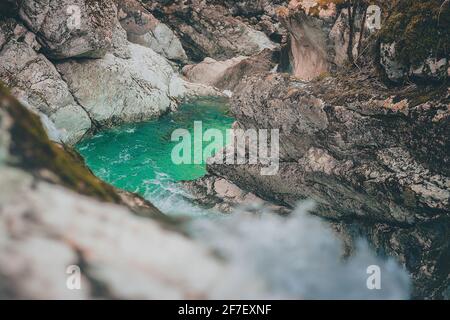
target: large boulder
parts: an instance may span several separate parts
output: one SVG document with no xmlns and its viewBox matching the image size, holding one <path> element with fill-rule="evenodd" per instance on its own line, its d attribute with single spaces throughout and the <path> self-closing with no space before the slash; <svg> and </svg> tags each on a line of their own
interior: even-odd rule
<svg viewBox="0 0 450 320">
<path fill-rule="evenodd" d="M 12 89 L 12 93 L 17 97 L 27 106 L 42 116 L 46 120 L 48 131 L 54 140 L 71 144 L 79 140 L 91 126 L 91 122 L 87 114 L 83 109 L 74 99 L 69 89 L 52 63 L 43 55 L 35 51 L 41 49 L 33 33 L 29 32 L 23 25 L 17 23 L 13 20 L 7 20 L 0 23 L 0 58 L 2 62 L 0 66 L 0 79 Z"/>
<path fill-rule="evenodd" d="M 140 121 L 157 117 L 169 110 L 174 109 L 183 98 L 186 92 L 183 81 L 175 72 L 169 63 L 162 57 L 152 50 L 142 46 L 130 43 L 128 47 L 132 57 L 128 59 L 123 59 L 110 53 L 106 54 L 102 59 L 95 59 L 75 60 L 58 63 L 56 67 L 79 102 L 97 124 L 109 126 L 120 123 Z"/>
<path fill-rule="evenodd" d="M 201 63 L 190 65 L 186 65 L 182 70 L 183 75 L 190 81 L 196 83 L 200 83 L 209 85 L 213 85 L 219 80 L 220 80 L 224 72 L 236 65 L 248 57 L 240 56 L 226 60 L 222 61 L 218 61 L 209 57 L 204 59 Z"/>
<path fill-rule="evenodd" d="M 49 57 L 56 59 L 62 59 L 72 57 L 87 57 L 96 58 L 101 57 L 108 51 L 112 43 L 113 31 L 117 21 L 116 10 L 113 0 L 97 0 L 93 1 L 83 0 L 25 0 L 20 2 L 19 16 L 31 31 L 38 35 L 39 42 L 41 43 L 43 52 Z"/>
<path fill-rule="evenodd" d="M 450 143 L 448 133 L 450 124 L 449 93 L 447 87 L 429 88 L 408 88 L 400 91 L 387 89 L 373 81 L 366 81 L 373 76 L 346 73 L 347 81 L 329 77 L 309 84 L 291 79 L 287 75 L 271 74 L 246 78 L 242 81 L 233 97 L 232 111 L 241 128 L 280 129 L 280 167 L 274 176 L 261 176 L 260 165 L 230 165 L 215 163 L 208 165 L 208 171 L 213 174 L 228 179 L 244 190 L 250 190 L 260 197 L 292 208 L 298 200 L 309 198 L 313 199 L 318 203 L 317 214 L 333 218 L 360 218 L 385 222 L 410 224 L 439 219 L 448 219 L 450 210 L 449 148 Z"/>
<path fill-rule="evenodd" d="M 205 58 L 204 61 L 198 64 L 185 66 L 182 70 L 184 76 L 190 81 L 196 83 L 201 83 L 215 87 L 219 89 L 232 92 L 242 79 L 248 76 L 254 76 L 255 74 L 264 73 L 270 71 L 276 71 L 278 62 L 280 58 L 279 50 L 272 50 L 266 49 L 261 52 L 251 57 L 237 57 L 223 61 L 218 61 L 211 58 Z"/>
</svg>

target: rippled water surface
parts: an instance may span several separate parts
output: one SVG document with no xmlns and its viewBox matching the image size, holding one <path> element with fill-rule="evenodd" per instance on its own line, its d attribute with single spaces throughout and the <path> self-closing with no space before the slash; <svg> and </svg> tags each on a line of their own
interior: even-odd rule
<svg viewBox="0 0 450 320">
<path fill-rule="evenodd" d="M 88 165 L 98 177 L 120 188 L 139 193 L 156 205 L 162 211 L 169 214 L 185 214 L 199 218 L 207 215 L 209 219 L 192 219 L 188 228 L 192 237 L 227 259 L 235 272 L 228 282 L 238 289 L 240 281 L 251 279 L 254 286 L 242 288 L 229 297 L 215 287 L 217 297 L 240 298 L 281 298 L 376 299 L 381 298 L 404 299 L 409 297 L 409 280 L 406 272 L 395 262 L 378 256 L 362 242 L 352 258 L 347 261 L 342 260 L 342 245 L 328 225 L 319 219 L 308 214 L 309 209 L 301 205 L 288 220 L 270 213 L 260 215 L 248 214 L 244 212 L 223 216 L 211 214 L 191 203 L 178 183 L 182 180 L 191 180 L 203 176 L 206 172 L 204 163 L 197 165 L 175 165 L 171 160 L 172 149 L 178 142 L 171 142 L 172 131 L 183 127 L 193 133 L 194 121 L 203 121 L 203 131 L 211 128 L 220 129 L 223 133 L 232 126 L 233 119 L 227 115 L 227 106 L 214 104 L 183 105 L 178 112 L 169 114 L 157 120 L 135 125 L 128 125 L 102 132 L 78 144 L 77 148 L 84 157 Z M 379 266 L 383 274 L 383 290 L 368 290 L 366 285 L 367 269 L 370 265 Z M 201 149 L 193 151 L 199 153 Z"/>
</svg>

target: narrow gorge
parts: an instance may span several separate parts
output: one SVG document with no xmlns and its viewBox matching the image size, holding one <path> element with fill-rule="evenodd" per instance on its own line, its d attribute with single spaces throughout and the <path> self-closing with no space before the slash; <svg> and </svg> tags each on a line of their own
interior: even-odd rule
<svg viewBox="0 0 450 320">
<path fill-rule="evenodd" d="M 448 0 L 252 0 L 2 0 L 0 10 L 0 299 L 450 299 L 450 4 Z M 81 290 L 67 290 L 68 266 L 81 272 Z M 369 285 L 371 270 L 380 270 L 382 284 Z M 261 138 L 268 135 L 265 158 Z M 243 151 L 234 145 L 234 138 L 241 139 Z M 253 162 L 252 146 L 261 158 Z M 180 164 L 174 158 L 189 159 Z"/>
</svg>

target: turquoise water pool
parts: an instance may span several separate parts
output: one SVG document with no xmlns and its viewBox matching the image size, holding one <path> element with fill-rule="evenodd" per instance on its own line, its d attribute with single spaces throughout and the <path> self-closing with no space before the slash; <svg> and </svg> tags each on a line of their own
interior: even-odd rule
<svg viewBox="0 0 450 320">
<path fill-rule="evenodd" d="M 194 121 L 202 121 L 203 132 L 211 128 L 218 129 L 225 133 L 226 129 L 230 129 L 234 119 L 228 115 L 228 108 L 224 103 L 208 103 L 185 104 L 177 111 L 164 116 L 159 119 L 139 124 L 127 125 L 101 132 L 80 142 L 76 147 L 94 173 L 103 180 L 119 188 L 140 194 L 152 202 L 162 210 L 166 212 L 179 211 L 180 207 L 186 206 L 182 199 L 186 196 L 176 182 L 183 180 L 192 180 L 203 176 L 206 172 L 206 165 L 204 161 L 200 164 L 187 164 L 175 165 L 171 158 L 172 148 L 179 143 L 171 140 L 172 132 L 177 129 L 186 129 L 193 135 Z M 197 153 L 203 150 L 193 150 Z"/>
</svg>

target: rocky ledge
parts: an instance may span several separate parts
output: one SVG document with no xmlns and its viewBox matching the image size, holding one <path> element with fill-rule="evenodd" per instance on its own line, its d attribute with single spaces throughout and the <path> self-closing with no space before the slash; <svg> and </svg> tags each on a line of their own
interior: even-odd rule
<svg viewBox="0 0 450 320">
<path fill-rule="evenodd" d="M 404 1 L 399 1 L 392 15 L 384 21 L 384 28 L 376 35 L 361 39 L 365 51 L 353 56 L 353 64 L 337 65 L 335 49 L 323 56 L 323 63 L 316 66 L 310 75 L 315 75 L 310 81 L 294 70 L 292 75 L 262 71 L 244 77 L 235 90 L 230 108 L 237 121 L 236 126 L 245 129 L 280 129 L 280 169 L 275 176 L 261 176 L 259 165 L 239 165 L 209 164 L 207 169 L 211 175 L 227 180 L 244 190 L 250 190 L 258 197 L 292 209 L 300 199 L 313 199 L 318 203 L 317 214 L 334 219 L 362 218 L 366 221 L 379 221 L 393 224 L 408 225 L 436 220 L 447 220 L 450 215 L 449 141 L 450 123 L 450 93 L 446 74 L 436 83 L 435 75 L 423 73 L 417 81 L 394 86 L 386 76 L 390 69 L 383 64 L 384 53 L 382 42 L 395 17 L 404 14 Z M 330 6 L 317 11 L 296 5 L 292 1 L 290 7 L 279 11 L 289 24 L 288 31 L 300 28 L 304 31 L 291 35 L 307 37 L 320 31 L 324 36 L 324 43 L 335 44 L 335 32 L 328 32 L 331 16 L 338 17 L 347 11 Z M 312 55 L 299 55 L 299 48 L 290 50 L 294 66 L 299 56 L 309 68 L 316 61 L 319 53 L 329 46 L 318 48 L 309 47 Z M 410 28 L 418 12 L 412 7 L 407 16 L 402 18 L 404 28 Z M 418 66 L 417 54 L 411 50 L 407 57 Z M 441 15 L 441 24 L 448 18 L 448 10 Z M 425 65 L 428 58 L 420 51 Z M 429 85 L 422 84 L 425 77 Z"/>
<path fill-rule="evenodd" d="M 412 86 L 401 91 L 397 89 L 391 91 L 372 85 L 377 81 L 345 74 L 347 81 L 332 77 L 310 83 L 301 82 L 286 75 L 268 74 L 262 77 L 247 78 L 240 84 L 233 99 L 232 110 L 241 128 L 280 129 L 280 171 L 274 176 L 262 176 L 257 165 L 207 165 L 210 173 L 230 180 L 245 190 L 253 190 L 258 196 L 292 208 L 300 199 L 311 198 L 319 203 L 318 214 L 333 218 L 361 217 L 381 221 L 409 224 L 449 217 L 450 180 L 448 176 L 449 158 L 449 102 L 450 92 L 446 85 L 435 88 L 419 88 Z"/>
</svg>

